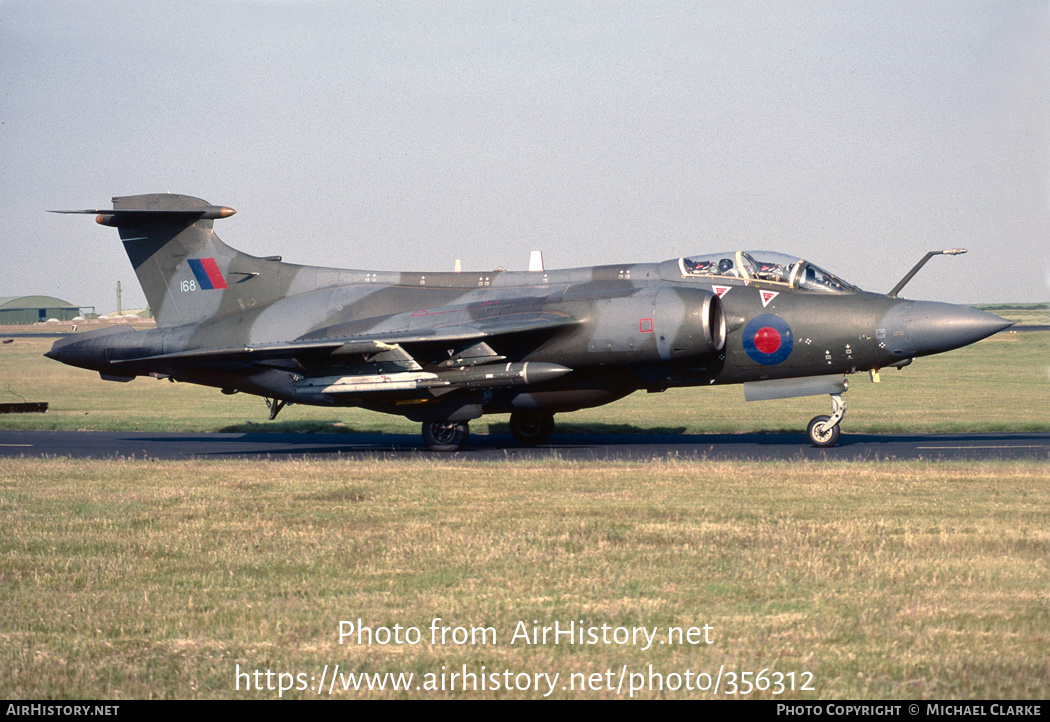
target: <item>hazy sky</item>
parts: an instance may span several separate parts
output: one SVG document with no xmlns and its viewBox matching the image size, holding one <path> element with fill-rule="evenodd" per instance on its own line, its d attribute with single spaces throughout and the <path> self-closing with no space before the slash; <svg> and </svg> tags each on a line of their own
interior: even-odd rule
<svg viewBox="0 0 1050 722">
<path fill-rule="evenodd" d="M 109 207 L 111 196 L 171 190 L 237 208 L 238 215 L 215 224 L 222 240 L 249 253 L 320 265 L 391 270 L 451 270 L 457 257 L 468 270 L 526 269 L 530 249 L 542 248 L 548 268 L 664 259 L 741 247 L 778 250 L 805 257 L 866 289 L 886 292 L 926 250 L 965 246 L 966 256 L 934 259 L 904 291 L 909 297 L 960 302 L 1040 301 L 1050 298 L 1050 12 L 1047 2 L 514 2 L 61 2 L 0 0 L 0 252 L 0 296 L 42 293 L 111 311 L 120 279 L 127 308 L 146 304 L 115 232 L 84 217 L 47 214 L 46 209 Z"/>
</svg>

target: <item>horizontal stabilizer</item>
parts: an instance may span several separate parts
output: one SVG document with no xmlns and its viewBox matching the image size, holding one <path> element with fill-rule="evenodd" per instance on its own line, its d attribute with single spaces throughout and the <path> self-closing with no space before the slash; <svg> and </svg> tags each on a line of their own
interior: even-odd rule
<svg viewBox="0 0 1050 722">
<path fill-rule="evenodd" d="M 162 221 L 167 219 L 191 222 L 202 219 L 220 219 L 229 217 L 236 213 L 234 209 L 222 206 L 207 205 L 198 208 L 190 209 L 118 209 L 53 210 L 48 212 L 64 214 L 81 214 L 96 215 L 96 221 L 101 224 L 114 227 L 131 226 L 153 221 Z"/>
</svg>

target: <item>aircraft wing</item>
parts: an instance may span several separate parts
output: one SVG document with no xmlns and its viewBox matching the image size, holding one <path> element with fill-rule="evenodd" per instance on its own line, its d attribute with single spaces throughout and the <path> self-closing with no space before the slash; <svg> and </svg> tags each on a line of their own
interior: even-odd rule
<svg viewBox="0 0 1050 722">
<path fill-rule="evenodd" d="M 301 339 L 287 342 L 195 349 L 163 354 L 142 356 L 113 360 L 113 364 L 124 364 L 150 362 L 177 362 L 181 364 L 206 366 L 227 365 L 248 365 L 261 361 L 281 359 L 323 359 L 329 364 L 336 362 L 354 363 L 351 357 L 356 354 L 367 356 L 410 347 L 444 346 L 462 347 L 472 342 L 479 343 L 489 339 L 504 339 L 533 334 L 549 335 L 559 330 L 577 325 L 580 321 L 567 315 L 544 312 L 528 312 L 476 319 L 431 328 L 400 332 L 395 331 L 350 335 L 341 337 Z M 401 356 L 412 356 L 402 351 Z"/>
</svg>

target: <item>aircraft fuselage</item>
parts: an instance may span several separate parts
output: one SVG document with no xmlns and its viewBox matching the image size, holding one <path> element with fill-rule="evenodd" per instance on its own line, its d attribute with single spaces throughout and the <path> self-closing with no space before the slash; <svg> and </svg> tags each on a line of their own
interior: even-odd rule
<svg viewBox="0 0 1050 722">
<path fill-rule="evenodd" d="M 114 199 L 114 211 L 99 211 L 98 223 L 117 227 L 158 322 L 157 330 L 139 332 L 112 328 L 60 339 L 47 356 L 115 380 L 151 375 L 263 396 L 272 402 L 362 407 L 425 422 L 424 434 L 460 429 L 449 443 L 427 441 L 433 448 L 454 449 L 466 438 L 465 421 L 490 413 L 512 413 L 511 428 L 524 444 L 549 436 L 552 414 L 609 403 L 635 391 L 743 383 L 749 400 L 830 393 L 836 405 L 835 417 L 823 417 L 834 431 L 844 414 L 842 375 L 908 364 L 912 358 L 970 344 L 1010 325 L 1001 318 L 965 306 L 898 299 L 896 293 L 932 252 L 888 295 L 865 292 L 802 260 L 768 252 L 740 252 L 683 258 L 666 262 L 527 272 L 380 272 L 302 266 L 244 254 L 223 244 L 213 232 L 212 221 L 234 213 L 190 197 L 157 194 Z"/>
</svg>

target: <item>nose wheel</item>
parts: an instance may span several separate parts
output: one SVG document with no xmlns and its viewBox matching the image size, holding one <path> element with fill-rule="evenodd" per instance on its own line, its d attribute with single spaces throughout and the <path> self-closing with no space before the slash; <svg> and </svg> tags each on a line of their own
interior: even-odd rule
<svg viewBox="0 0 1050 722">
<path fill-rule="evenodd" d="M 815 448 L 831 448 L 838 442 L 840 435 L 839 424 L 846 413 L 846 406 L 840 394 L 832 394 L 833 412 L 832 416 L 822 415 L 814 417 L 810 422 L 807 428 L 807 435 L 810 442 Z"/>
</svg>

